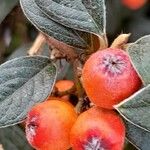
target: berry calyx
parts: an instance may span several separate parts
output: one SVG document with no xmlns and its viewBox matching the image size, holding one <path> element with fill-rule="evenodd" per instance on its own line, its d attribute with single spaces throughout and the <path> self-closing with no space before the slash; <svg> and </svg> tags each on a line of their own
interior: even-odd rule
<svg viewBox="0 0 150 150">
<path fill-rule="evenodd" d="M 94 107 L 86 111 L 80 115 L 75 123 L 72 128 L 70 134 L 71 144 L 74 150 L 122 150 L 124 145 L 125 135 L 125 127 L 121 119 L 114 111 L 110 110 L 105 110 L 101 108 L 95 107 Z"/>
<path fill-rule="evenodd" d="M 77 115 L 75 111 L 73 106 L 66 103 L 62 101 L 56 100 L 49 100 L 51 101 L 46 101 L 42 103 L 35 105 L 28 114 L 26 124 L 26 136 L 29 143 L 37 150 L 65 150 L 69 148 L 70 147 L 69 136 L 70 131 L 73 125 L 77 118 Z"/>
<path fill-rule="evenodd" d="M 104 108 L 113 109 L 113 105 L 117 104 L 134 93 L 135 92 L 140 88 L 142 83 L 138 75 L 132 65 L 129 57 L 126 52 L 120 49 L 115 49 L 110 48 L 100 51 L 98 51 L 90 56 L 90 57 L 86 62 L 83 68 L 82 74 L 83 84 L 84 87 L 87 94 L 87 95 L 92 102 L 99 106 Z"/>
</svg>

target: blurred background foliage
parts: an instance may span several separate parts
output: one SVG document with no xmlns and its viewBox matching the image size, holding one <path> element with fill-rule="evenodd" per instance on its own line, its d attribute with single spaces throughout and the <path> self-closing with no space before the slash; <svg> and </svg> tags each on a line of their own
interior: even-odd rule
<svg viewBox="0 0 150 150">
<path fill-rule="evenodd" d="M 27 51 L 34 40 L 38 32 L 32 24 L 27 20 L 22 11 L 19 4 L 18 0 L 0 0 L 0 63 L 12 58 L 18 57 L 22 55 L 26 55 L 26 51 Z M 109 45 L 120 33 L 131 33 L 130 42 L 134 42 L 139 38 L 145 35 L 150 34 L 150 2 L 147 2 L 145 6 L 137 10 L 131 10 L 122 5 L 121 0 L 106 0 L 107 14 L 107 34 L 109 41 Z M 3 146 L 5 150 L 11 150 L 9 149 L 18 150 L 28 150 L 32 149 L 27 143 L 24 134 L 24 129 L 21 127 L 16 125 L 16 126 L 3 129 L 0 129 L 0 142 Z M 135 150 L 135 148 L 129 144 L 126 144 L 125 150 Z M 72 73 L 67 73 L 71 74 L 72 77 Z"/>
</svg>

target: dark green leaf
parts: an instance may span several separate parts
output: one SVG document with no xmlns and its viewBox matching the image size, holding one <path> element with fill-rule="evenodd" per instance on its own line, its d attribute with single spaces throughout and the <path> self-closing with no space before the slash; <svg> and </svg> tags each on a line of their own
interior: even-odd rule
<svg viewBox="0 0 150 150">
<path fill-rule="evenodd" d="M 3 20 L 12 9 L 16 4 L 17 4 L 18 0 L 0 0 L 0 24 Z"/>
<path fill-rule="evenodd" d="M 26 117 L 27 113 L 31 108 L 36 103 L 40 102 L 46 99 L 46 98 L 50 93 L 53 87 L 54 81 L 55 83 L 56 74 L 56 70 L 55 66 L 51 63 L 48 57 L 32 56 L 34 57 L 23 57 L 11 60 L 5 63 L 0 66 L 0 127 L 3 127 L 12 125 L 22 121 Z"/>
<path fill-rule="evenodd" d="M 146 86 L 148 87 L 145 87 L 136 93 L 132 95 L 132 96 L 128 98 L 124 101 L 114 107 L 117 109 L 117 110 L 123 117 L 137 126 L 139 126 L 144 129 L 148 131 L 150 131 L 150 85 Z"/>
<path fill-rule="evenodd" d="M 100 35 L 104 33 L 105 33 L 105 21 L 106 17 L 105 12 L 105 4 L 104 0 L 35 0 L 36 3 L 46 15 L 55 21 L 56 21 L 68 27 L 83 31 L 95 33 Z"/>
<path fill-rule="evenodd" d="M 57 76 L 57 80 L 65 79 L 63 78 L 66 77 L 66 75 L 71 66 L 70 65 L 65 59 L 60 59 L 62 60 L 58 60 L 55 62 L 57 69 L 58 67 Z M 29 47 L 31 47 L 33 43 L 28 43 L 30 44 L 23 45 L 16 49 L 7 59 L 8 60 L 9 60 L 19 57 L 23 56 L 27 56 L 27 50 L 31 48 Z M 43 56 L 47 56 L 48 58 L 50 54 L 48 45 L 44 45 L 41 50 L 42 51 L 41 54 Z M 73 74 L 71 74 L 72 76 L 73 78 Z"/>
<path fill-rule="evenodd" d="M 133 64 L 138 73 L 142 79 L 144 84 L 145 85 L 146 85 L 150 84 L 150 35 L 146 36 L 145 36 L 138 40 L 130 46 L 129 45 L 128 52 L 131 58 Z"/>
<path fill-rule="evenodd" d="M 142 129 L 127 121 L 125 121 L 126 127 L 126 136 L 129 142 L 130 142 L 140 150 L 149 150 L 150 148 L 150 132 L 148 132 Z"/>
<path fill-rule="evenodd" d="M 4 150 L 12 150 L 10 149 L 15 150 L 33 150 L 29 145 L 26 139 L 25 134 L 22 130 L 22 129 L 19 128 L 19 126 L 11 126 L 13 127 L 9 127 L 0 129 L 0 142 L 3 146 Z"/>
<path fill-rule="evenodd" d="M 85 48 L 89 46 L 88 43 L 88 42 L 81 38 L 81 34 L 84 38 L 85 36 L 85 34 L 81 32 L 79 34 L 78 31 L 73 30 L 62 25 L 48 18 L 39 8 L 34 1 L 35 0 L 20 0 L 21 6 L 27 18 L 34 24 L 37 29 L 46 34 L 53 37 L 58 40 L 64 42 L 68 44 L 76 47 L 80 47 Z"/>
</svg>

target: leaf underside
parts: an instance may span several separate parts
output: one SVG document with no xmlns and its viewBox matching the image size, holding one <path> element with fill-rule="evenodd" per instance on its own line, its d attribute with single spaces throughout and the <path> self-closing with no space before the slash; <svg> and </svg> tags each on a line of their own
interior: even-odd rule
<svg viewBox="0 0 150 150">
<path fill-rule="evenodd" d="M 150 132 L 148 132 L 142 129 L 127 121 L 125 121 L 126 129 L 127 133 L 126 131 L 126 136 L 129 142 L 135 146 L 140 150 L 149 150 L 150 148 Z"/>
<path fill-rule="evenodd" d="M 32 56 L 34 57 L 22 57 L 15 59 L 9 61 L 1 65 L 0 68 L 1 72 L 0 73 L 0 127 L 4 127 L 19 123 L 20 122 L 26 118 L 27 113 L 36 103 L 44 101 L 51 91 L 56 78 L 56 70 L 55 66 L 51 63 L 48 57 L 36 56 Z"/>
<path fill-rule="evenodd" d="M 146 86 L 148 87 L 145 87 L 127 99 L 123 102 L 119 104 L 116 108 L 122 116 L 126 118 L 126 119 L 130 121 L 137 126 L 139 126 L 144 129 L 148 131 L 150 131 L 150 85 Z"/>
<path fill-rule="evenodd" d="M 145 36 L 141 38 L 134 43 L 129 46 L 127 50 L 128 50 L 129 55 L 132 61 L 133 65 L 137 71 L 140 76 L 142 80 L 144 85 L 146 86 L 146 85 L 150 84 L 150 35 L 146 36 Z"/>
</svg>

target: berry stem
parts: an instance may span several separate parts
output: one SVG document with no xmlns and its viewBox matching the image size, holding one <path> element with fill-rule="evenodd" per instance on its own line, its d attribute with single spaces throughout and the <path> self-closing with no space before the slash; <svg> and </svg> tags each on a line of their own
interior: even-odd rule
<svg viewBox="0 0 150 150">
<path fill-rule="evenodd" d="M 34 42 L 30 49 L 29 48 L 28 54 L 31 56 L 36 54 L 40 54 L 42 50 L 41 49 L 41 48 L 46 42 L 45 36 L 41 33 L 39 33 Z"/>
<path fill-rule="evenodd" d="M 101 38 L 99 37 L 100 44 L 100 48 L 98 49 L 104 49 L 108 48 L 108 39 L 106 34 L 104 34 Z"/>
<path fill-rule="evenodd" d="M 0 144 L 0 150 L 4 150 L 2 144 Z"/>
<path fill-rule="evenodd" d="M 77 110 L 75 111 L 79 114 L 81 112 L 82 108 L 82 106 L 84 98 L 83 99 L 84 95 L 84 90 L 82 86 L 81 82 L 79 78 L 78 69 L 80 66 L 80 62 L 77 58 L 73 63 L 74 77 L 75 84 L 77 92 L 78 100 L 78 102 L 75 109 Z"/>
</svg>

